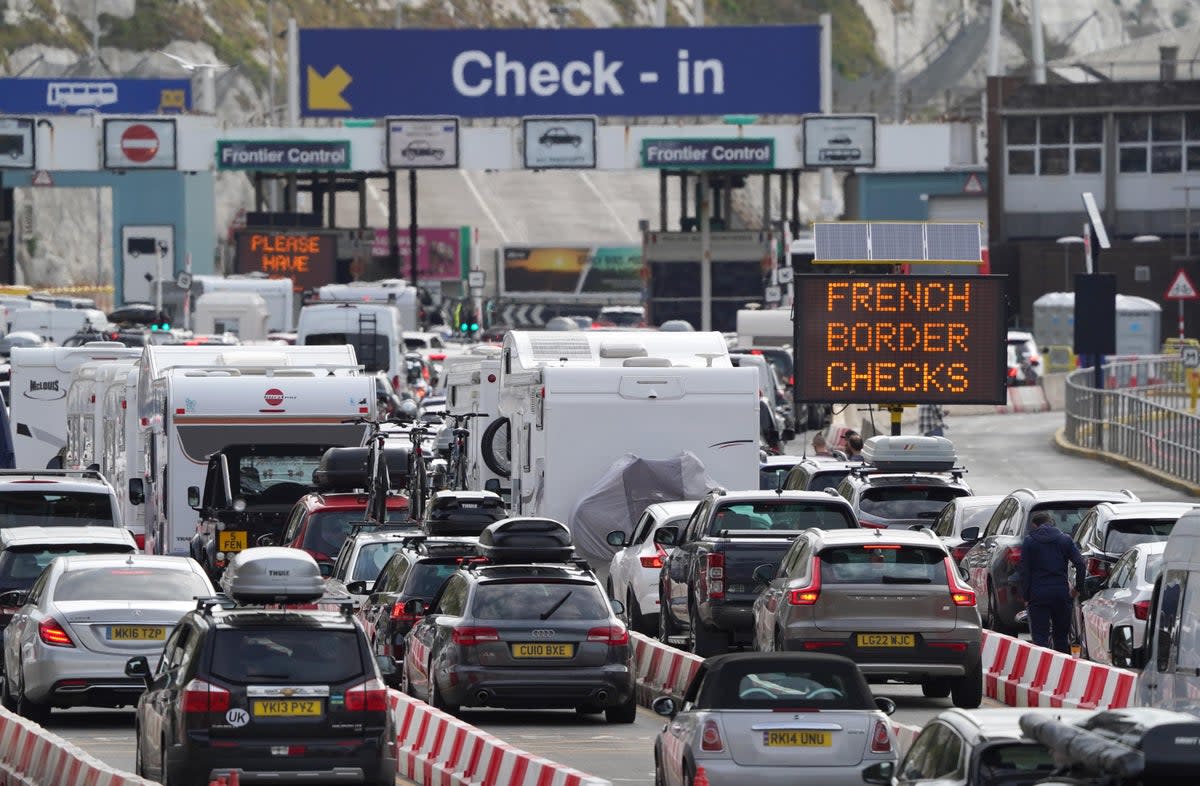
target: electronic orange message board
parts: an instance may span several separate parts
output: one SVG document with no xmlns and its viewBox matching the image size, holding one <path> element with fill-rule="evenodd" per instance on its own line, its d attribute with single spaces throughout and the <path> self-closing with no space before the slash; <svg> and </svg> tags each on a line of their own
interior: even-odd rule
<svg viewBox="0 0 1200 786">
<path fill-rule="evenodd" d="M 337 239 L 336 233 L 274 229 L 246 229 L 237 231 L 235 269 L 239 273 L 264 273 L 271 278 L 292 278 L 297 292 L 335 282 Z"/>
<path fill-rule="evenodd" d="M 832 276 L 806 275 L 795 277 L 795 320 L 796 400 L 810 402 L 904 404 L 939 403 L 1005 403 L 1006 397 L 1004 276 L 917 276 L 895 275 Z"/>
</svg>

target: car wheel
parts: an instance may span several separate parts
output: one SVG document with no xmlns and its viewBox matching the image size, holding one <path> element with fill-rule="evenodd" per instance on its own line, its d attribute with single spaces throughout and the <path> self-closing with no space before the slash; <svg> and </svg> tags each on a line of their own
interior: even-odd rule
<svg viewBox="0 0 1200 786">
<path fill-rule="evenodd" d="M 952 690 L 952 682 L 947 679 L 937 679 L 922 683 L 922 693 L 925 698 L 945 698 L 949 696 Z"/>
<path fill-rule="evenodd" d="M 22 682 L 18 686 L 16 700 L 16 710 L 18 714 L 35 723 L 44 724 L 49 717 L 50 709 L 48 705 L 38 703 L 32 701 L 26 696 L 22 678 Z"/>
<path fill-rule="evenodd" d="M 135 747 L 135 753 L 134 772 L 138 777 L 150 779 L 145 770 L 139 726 L 135 722 L 135 733 L 134 737 Z"/>
<path fill-rule="evenodd" d="M 983 693 L 983 687 L 981 661 L 976 661 L 968 669 L 966 674 L 953 682 L 951 688 L 951 696 L 954 706 L 963 709 L 974 709 L 979 707 L 982 701 Z"/>
<path fill-rule="evenodd" d="M 0 704 L 10 711 L 16 712 L 16 703 L 10 688 L 10 682 L 6 675 L 0 673 Z"/>
<path fill-rule="evenodd" d="M 611 577 L 606 580 L 605 586 L 606 592 L 607 597 L 611 600 L 616 598 L 614 588 Z"/>
<path fill-rule="evenodd" d="M 1011 628 L 1002 622 L 998 609 L 998 605 L 994 591 L 990 584 L 987 591 L 988 599 L 988 609 L 984 621 L 985 627 L 998 633 L 1009 633 Z"/>
<path fill-rule="evenodd" d="M 605 719 L 608 724 L 631 724 L 635 722 L 637 714 L 637 706 L 635 693 L 631 690 L 629 699 L 624 703 L 614 706 L 605 709 Z"/>
<path fill-rule="evenodd" d="M 457 716 L 460 711 L 460 706 L 456 704 L 451 704 L 445 701 L 437 684 L 435 679 L 431 674 L 431 699 L 430 703 L 433 707 L 442 711 L 450 715 Z"/>
<path fill-rule="evenodd" d="M 655 786 L 667 786 L 667 782 L 660 754 L 656 749 L 654 759 L 654 782 Z"/>
<path fill-rule="evenodd" d="M 631 628 L 637 632 L 649 636 L 653 636 L 656 622 L 654 615 L 643 614 L 631 589 L 626 592 L 626 600 L 625 604 Z"/>
<path fill-rule="evenodd" d="M 689 630 L 688 635 L 689 645 L 688 649 L 694 654 L 701 657 L 707 657 L 722 653 L 728 649 L 724 635 L 710 630 L 703 625 L 698 616 L 694 604 L 689 610 Z"/>
<path fill-rule="evenodd" d="M 658 617 L 658 640 L 664 644 L 670 644 L 670 638 L 678 636 L 679 632 L 671 615 L 669 606 L 665 599 L 660 595 L 660 609 Z"/>
<path fill-rule="evenodd" d="M 775 628 L 771 651 L 782 652 L 787 650 L 787 642 L 782 630 L 778 628 Z"/>
</svg>

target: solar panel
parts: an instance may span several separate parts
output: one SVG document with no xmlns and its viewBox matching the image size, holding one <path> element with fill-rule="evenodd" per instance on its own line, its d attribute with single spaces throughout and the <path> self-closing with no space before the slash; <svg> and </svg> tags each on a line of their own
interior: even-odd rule
<svg viewBox="0 0 1200 786">
<path fill-rule="evenodd" d="M 816 247 L 815 260 L 855 260 L 860 261 L 869 259 L 868 225 L 864 223 L 816 223 L 814 227 L 814 238 Z"/>
<path fill-rule="evenodd" d="M 870 225 L 871 249 L 871 260 L 902 261 L 920 260 L 925 259 L 924 225 L 919 223 L 876 223 Z"/>
<path fill-rule="evenodd" d="M 945 261 L 981 262 L 981 225 L 976 223 L 931 223 L 926 225 L 928 252 L 927 259 Z"/>
</svg>

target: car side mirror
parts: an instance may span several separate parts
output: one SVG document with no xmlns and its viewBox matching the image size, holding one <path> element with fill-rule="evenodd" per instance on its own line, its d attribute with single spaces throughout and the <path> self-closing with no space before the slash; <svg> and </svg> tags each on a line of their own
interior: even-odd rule
<svg viewBox="0 0 1200 786">
<path fill-rule="evenodd" d="M 1107 581 L 1107 577 L 1099 576 L 1086 576 L 1084 582 L 1082 599 L 1086 599 L 1090 598 L 1103 589 Z"/>
<path fill-rule="evenodd" d="M 12 590 L 0 594 L 0 608 L 4 608 L 15 609 L 24 606 L 29 594 L 27 590 Z"/>
<path fill-rule="evenodd" d="M 62 455 L 56 455 L 47 462 L 46 469 L 62 469 L 64 462 Z"/>
<path fill-rule="evenodd" d="M 200 489 L 196 486 L 189 486 L 187 489 L 187 503 L 190 508 L 198 511 L 200 508 Z"/>
<path fill-rule="evenodd" d="M 890 698 L 881 696 L 877 696 L 874 700 L 877 708 L 885 714 L 890 716 L 896 711 L 897 707 L 896 703 Z"/>
<path fill-rule="evenodd" d="M 620 530 L 615 530 L 608 533 L 607 532 L 606 539 L 607 544 L 616 548 L 624 548 L 627 544 L 626 534 Z"/>
<path fill-rule="evenodd" d="M 626 610 L 624 603 L 618 599 L 610 599 L 610 604 L 615 614 L 618 616 L 624 615 Z"/>
<path fill-rule="evenodd" d="M 796 436 L 795 430 L 789 427 L 784 428 L 781 434 L 781 440 L 784 442 L 789 442 L 794 440 Z"/>
<path fill-rule="evenodd" d="M 961 531 L 960 536 L 964 541 L 971 542 L 978 540 L 980 536 L 980 528 L 977 526 L 972 526 L 966 528 Z"/>
<path fill-rule="evenodd" d="M 411 616 L 416 617 L 424 616 L 429 613 L 430 607 L 428 603 L 420 599 L 411 599 L 404 604 L 404 611 Z"/>
<path fill-rule="evenodd" d="M 674 698 L 667 696 L 658 696 L 652 703 L 651 708 L 658 715 L 669 718 L 673 718 L 677 713 L 677 708 Z"/>
<path fill-rule="evenodd" d="M 677 542 L 679 534 L 679 528 L 676 526 L 666 526 L 658 528 L 654 533 L 653 538 L 654 543 L 664 546 L 675 546 Z"/>
<path fill-rule="evenodd" d="M 322 578 L 327 579 L 331 577 L 333 573 L 333 565 L 327 562 L 321 562 L 317 564 Z"/>
<path fill-rule="evenodd" d="M 145 503 L 144 481 L 140 478 L 131 478 L 128 482 L 128 499 L 131 505 L 141 505 Z"/>
<path fill-rule="evenodd" d="M 380 655 L 375 658 L 381 676 L 385 677 L 394 677 L 397 673 L 397 668 L 395 662 L 390 656 L 384 655 Z"/>
<path fill-rule="evenodd" d="M 346 589 L 350 594 L 357 595 L 365 594 L 367 591 L 367 582 L 362 580 L 357 580 L 346 584 Z"/>
<path fill-rule="evenodd" d="M 126 661 L 124 672 L 126 676 L 133 678 L 141 678 L 146 685 L 149 686 L 152 678 L 150 667 L 146 656 L 135 656 Z"/>
<path fill-rule="evenodd" d="M 1145 654 L 1143 650 L 1134 646 L 1133 629 L 1131 625 L 1119 625 L 1112 629 L 1110 644 L 1110 650 L 1113 656 L 1114 665 L 1140 669 L 1145 665 Z"/>
<path fill-rule="evenodd" d="M 776 568 L 773 564 L 763 564 L 756 567 L 752 574 L 753 578 L 759 583 L 765 585 L 770 584 L 774 577 Z"/>
<path fill-rule="evenodd" d="M 496 478 L 492 478 L 485 481 L 484 490 L 494 493 L 499 494 L 501 493 L 501 487 L 500 480 Z"/>
<path fill-rule="evenodd" d="M 868 767 L 862 771 L 862 778 L 864 783 L 871 784 L 875 786 L 890 786 L 893 781 L 893 777 L 895 770 L 895 762 L 880 762 Z"/>
</svg>

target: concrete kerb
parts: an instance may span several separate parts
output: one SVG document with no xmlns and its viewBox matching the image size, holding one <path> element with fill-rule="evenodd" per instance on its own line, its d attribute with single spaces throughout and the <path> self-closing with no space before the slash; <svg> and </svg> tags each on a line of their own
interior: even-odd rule
<svg viewBox="0 0 1200 786">
<path fill-rule="evenodd" d="M 1073 444 L 1065 436 L 1066 427 L 1061 427 L 1054 434 L 1051 440 L 1052 447 L 1065 454 L 1104 462 L 1141 475 L 1151 480 L 1192 496 L 1200 496 L 1200 486 L 1188 482 L 1148 466 L 1116 454 L 1091 448 L 1087 448 Z"/>
</svg>

